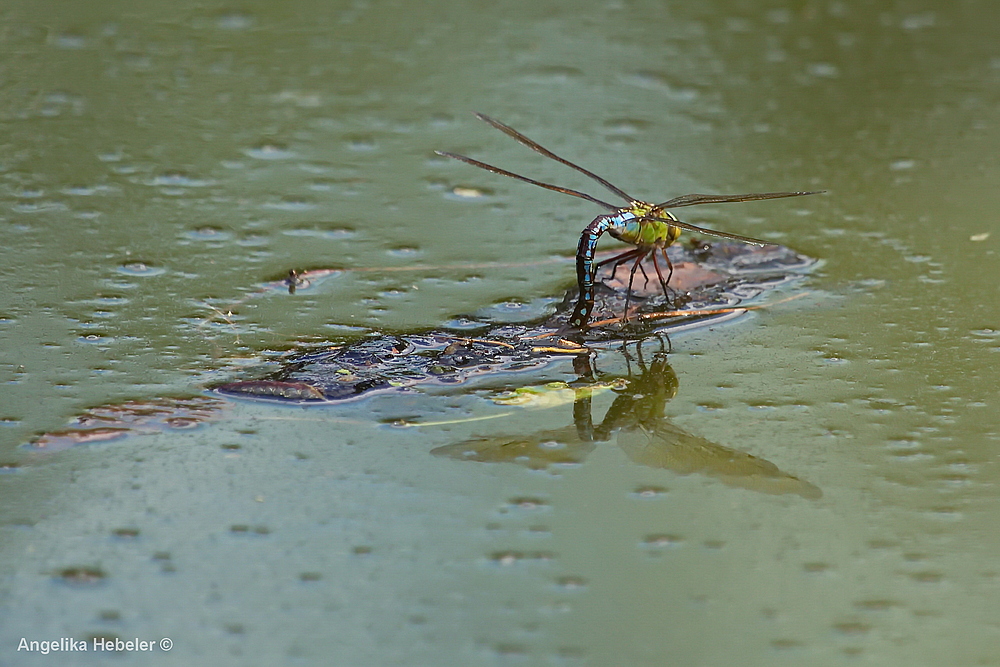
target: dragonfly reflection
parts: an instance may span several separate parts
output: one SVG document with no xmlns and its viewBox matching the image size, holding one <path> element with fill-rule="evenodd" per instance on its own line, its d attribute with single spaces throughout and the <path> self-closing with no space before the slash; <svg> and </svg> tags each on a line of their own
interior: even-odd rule
<svg viewBox="0 0 1000 667">
<path fill-rule="evenodd" d="M 639 358 L 639 373 L 617 378 L 604 378 L 597 383 L 589 358 L 582 355 L 573 361 L 578 378 L 573 384 L 573 425 L 557 429 L 549 429 L 526 435 L 496 435 L 478 438 L 432 450 L 432 454 L 468 461 L 516 463 L 534 469 L 543 469 L 555 464 L 579 464 L 600 442 L 609 441 L 617 432 L 617 444 L 631 461 L 644 466 L 669 470 L 682 475 L 697 473 L 717 479 L 726 485 L 771 494 L 796 494 L 813 500 L 822 496 L 821 490 L 813 484 L 782 471 L 771 462 L 744 452 L 719 445 L 699 436 L 687 432 L 667 420 L 664 415 L 665 404 L 677 394 L 678 378 L 667 361 L 667 354 L 660 352 L 647 365 Z M 618 394 L 601 422 L 595 424 L 592 413 L 592 397 L 596 389 L 610 388 Z"/>
</svg>

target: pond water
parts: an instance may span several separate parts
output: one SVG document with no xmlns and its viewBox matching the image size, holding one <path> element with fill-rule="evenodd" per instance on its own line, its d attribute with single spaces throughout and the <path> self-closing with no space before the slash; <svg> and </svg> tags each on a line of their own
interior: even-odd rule
<svg viewBox="0 0 1000 667">
<path fill-rule="evenodd" d="M 999 6 L 990 2 L 707 2 L 450 3 L 356 2 L 66 4 L 10 1 L 1 9 L 0 300 L 0 663 L 105 664 L 93 651 L 40 656 L 16 649 L 20 640 L 172 638 L 172 651 L 124 652 L 121 664 L 555 665 L 885 665 L 1000 664 L 998 485 L 1000 355 Z M 471 113 L 486 112 L 639 196 L 658 202 L 684 193 L 823 189 L 821 197 L 682 209 L 686 221 L 782 243 L 822 262 L 807 280 L 808 297 L 670 341 L 677 395 L 664 406 L 666 421 L 698 445 L 769 463 L 801 485 L 760 487 L 701 467 L 643 463 L 627 433 L 598 444 L 576 463 L 544 467 L 443 457 L 459 443 L 501 435 L 532 437 L 574 424 L 571 405 L 506 413 L 482 391 L 413 391 L 318 408 L 231 400 L 206 424 L 43 452 L 26 444 L 95 406 L 203 395 L 204 388 L 305 345 L 444 326 L 471 314 L 514 319 L 544 311 L 573 282 L 572 253 L 596 207 L 435 156 L 434 149 L 454 151 L 604 198 L 586 178 L 525 149 L 479 121 Z M 290 270 L 340 269 L 293 295 L 261 289 Z M 569 365 L 554 365 L 524 383 L 574 379 Z M 592 399 L 596 421 L 614 400 L 608 391 Z M 607 352 L 596 363 L 623 373 L 623 358 Z M 438 423 L 402 429 L 399 419 Z"/>
</svg>

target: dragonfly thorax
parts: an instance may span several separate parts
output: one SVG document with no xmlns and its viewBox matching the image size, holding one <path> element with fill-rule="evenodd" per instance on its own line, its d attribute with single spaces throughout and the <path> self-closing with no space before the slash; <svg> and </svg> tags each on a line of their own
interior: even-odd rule
<svg viewBox="0 0 1000 667">
<path fill-rule="evenodd" d="M 665 247 L 671 245 L 681 234 L 681 228 L 669 224 L 668 220 L 677 220 L 672 214 L 665 210 L 644 202 L 632 202 L 631 206 L 620 210 L 618 214 L 619 220 L 608 229 L 609 234 L 620 241 L 641 247 Z"/>
</svg>

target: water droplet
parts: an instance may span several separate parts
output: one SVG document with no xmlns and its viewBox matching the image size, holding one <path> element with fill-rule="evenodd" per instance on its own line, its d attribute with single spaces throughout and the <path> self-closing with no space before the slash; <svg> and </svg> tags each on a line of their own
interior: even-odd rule
<svg viewBox="0 0 1000 667">
<path fill-rule="evenodd" d="M 524 552 L 513 550 L 506 550 L 491 553 L 489 559 L 493 562 L 502 566 L 511 566 L 521 561 L 530 560 L 547 561 L 555 557 L 549 552 L 540 551 L 532 552 Z"/>
<path fill-rule="evenodd" d="M 336 240 L 346 239 L 356 236 L 355 230 L 347 227 L 338 227 L 320 228 L 312 227 L 310 228 L 295 228 L 282 231 L 282 234 L 288 236 L 294 236 L 311 237 Z"/>
<path fill-rule="evenodd" d="M 417 256 L 422 253 L 419 248 L 411 246 L 399 246 L 397 247 L 386 250 L 386 254 L 387 254 L 393 257 L 404 258 L 412 258 Z"/>
<path fill-rule="evenodd" d="M 491 195 L 493 191 L 483 188 L 478 188 L 466 186 L 455 186 L 450 190 L 449 194 L 460 199 L 474 199 L 486 197 Z"/>
<path fill-rule="evenodd" d="M 508 500 L 509 505 L 514 508 L 531 511 L 538 510 L 547 509 L 548 505 L 544 500 L 532 497 L 515 497 Z"/>
<path fill-rule="evenodd" d="M 204 187 L 212 184 L 212 181 L 194 178 L 183 172 L 166 172 L 156 176 L 146 183 L 152 186 L 160 186 L 172 188 L 187 188 Z"/>
<path fill-rule="evenodd" d="M 307 200 L 287 197 L 276 201 L 266 202 L 261 206 L 267 209 L 294 212 L 310 210 L 315 208 L 316 204 Z"/>
<path fill-rule="evenodd" d="M 85 566 L 79 567 L 72 567 L 61 570 L 58 574 L 59 578 L 65 583 L 73 586 L 84 587 L 94 586 L 102 582 L 107 576 L 105 572 L 98 568 Z"/>
<path fill-rule="evenodd" d="M 151 266 L 143 262 L 137 261 L 124 264 L 117 269 L 118 273 L 133 276 L 144 277 L 160 275 L 166 272 L 166 268 Z"/>
<path fill-rule="evenodd" d="M 556 579 L 556 584 L 561 588 L 568 590 L 579 590 L 586 587 L 587 582 L 583 577 L 568 575 Z"/>
<path fill-rule="evenodd" d="M 647 536 L 643 539 L 642 546 L 649 548 L 666 548 L 678 546 L 683 540 L 681 537 L 669 534 L 653 534 Z"/>
<path fill-rule="evenodd" d="M 262 160 L 283 160 L 292 158 L 296 156 L 296 152 L 281 144 L 270 142 L 264 142 L 246 150 L 243 152 L 250 157 Z"/>
<path fill-rule="evenodd" d="M 667 493 L 667 489 L 664 487 L 651 485 L 637 487 L 634 491 L 632 495 L 638 498 L 651 499 L 660 497 Z"/>
<path fill-rule="evenodd" d="M 203 226 L 196 229 L 188 231 L 184 233 L 184 237 L 194 240 L 225 240 L 232 237 L 230 233 L 218 227 L 207 226 Z"/>
</svg>

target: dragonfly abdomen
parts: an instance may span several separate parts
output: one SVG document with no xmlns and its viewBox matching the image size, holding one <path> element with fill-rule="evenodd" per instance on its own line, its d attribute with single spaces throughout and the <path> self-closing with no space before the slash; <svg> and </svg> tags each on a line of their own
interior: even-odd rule
<svg viewBox="0 0 1000 667">
<path fill-rule="evenodd" d="M 594 259 L 598 242 L 601 236 L 610 230 L 624 229 L 629 223 L 636 223 L 635 214 L 629 211 L 620 211 L 614 214 L 598 216 L 582 232 L 577 251 L 576 262 L 578 285 L 580 292 L 576 308 L 570 319 L 570 326 L 577 328 L 585 327 L 590 317 L 594 303 L 594 286 L 596 269 Z"/>
</svg>

